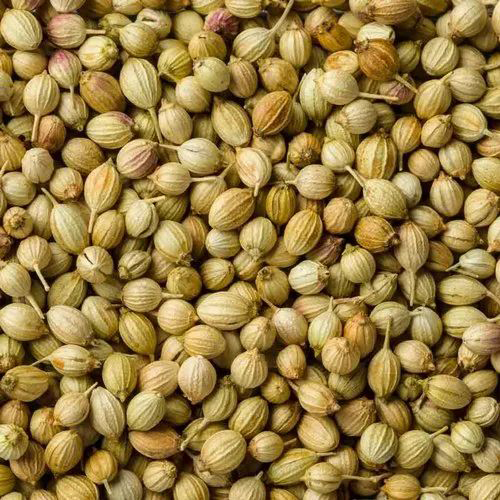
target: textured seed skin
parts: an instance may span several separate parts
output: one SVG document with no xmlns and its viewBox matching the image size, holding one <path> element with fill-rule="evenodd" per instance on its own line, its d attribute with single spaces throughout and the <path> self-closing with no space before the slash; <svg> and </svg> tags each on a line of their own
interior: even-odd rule
<svg viewBox="0 0 500 500">
<path fill-rule="evenodd" d="M 257 387 L 261 385 L 265 381 L 268 374 L 268 369 L 264 355 L 260 354 L 256 349 L 252 349 L 236 356 L 231 364 L 231 375 L 233 380 L 240 386 L 249 389 Z"/>
<path fill-rule="evenodd" d="M 217 197 L 211 207 L 209 213 L 209 223 L 211 227 L 219 230 L 226 231 L 236 229 L 246 222 L 251 216 L 254 210 L 254 199 L 252 193 L 248 190 L 237 188 L 231 188 Z"/>
<path fill-rule="evenodd" d="M 213 127 L 219 136 L 228 144 L 234 147 L 239 147 L 246 146 L 250 141 L 252 132 L 250 119 L 244 110 L 236 102 L 223 100 L 217 97 L 215 97 L 211 115 Z"/>
<path fill-rule="evenodd" d="M 71 254 L 78 255 L 88 246 L 89 242 L 88 235 L 85 222 L 81 213 L 76 206 L 68 204 L 59 204 L 52 209 L 50 217 L 50 225 L 53 236 L 56 242 L 60 245 L 62 249 Z"/>
<path fill-rule="evenodd" d="M 19 10 L 15 9 L 4 15 L 0 27 L 1 34 L 9 44 L 19 50 L 33 50 L 38 47 L 42 40 L 42 30 L 40 25 L 35 16 L 26 10 Z"/>
<path fill-rule="evenodd" d="M 48 444 L 45 450 L 44 455 L 45 461 L 52 472 L 58 474 L 67 472 L 75 466 L 81 460 L 83 453 L 83 444 L 81 438 L 75 430 L 63 431 L 55 435 Z"/>
<path fill-rule="evenodd" d="M 102 496 L 126 500 L 318 500 L 351 498 L 500 500 L 500 408 L 497 397 L 500 368 L 500 65 L 500 6 L 489 0 L 11 0 L 0 4 L 0 460 L 0 497 L 9 500 L 96 500 Z"/>
<path fill-rule="evenodd" d="M 292 99 L 290 94 L 285 91 L 276 91 L 270 93 L 259 101 L 252 114 L 252 119 L 254 131 L 256 135 L 261 136 L 273 135 L 278 133 L 285 128 L 289 121 L 292 107 Z"/>
<path fill-rule="evenodd" d="M 213 473 L 222 474 L 228 473 L 235 469 L 241 462 L 245 456 L 246 448 L 246 442 L 239 432 L 230 430 L 218 432 L 209 438 L 204 444 L 201 450 L 200 457 L 204 467 Z"/>
<path fill-rule="evenodd" d="M 130 443 L 135 450 L 149 458 L 156 460 L 164 459 L 178 453 L 181 439 L 174 429 L 163 423 L 148 431 L 133 431 L 129 433 L 129 437 Z"/>
<path fill-rule="evenodd" d="M 487 355 L 492 354 L 499 350 L 500 340 L 500 330 L 499 325 L 492 323 L 480 323 L 471 326 L 462 334 L 463 341 L 466 346 L 475 353 Z"/>
<path fill-rule="evenodd" d="M 433 450 L 432 440 L 427 433 L 417 430 L 413 430 L 407 432 L 400 436 L 399 441 L 398 449 L 395 456 L 396 461 L 401 467 L 408 468 L 419 467 L 419 464 L 426 463 L 431 457 Z"/>
<path fill-rule="evenodd" d="M 424 388 L 424 390 L 433 403 L 442 408 L 449 409 L 458 409 L 467 405 L 471 399 L 471 395 L 470 391 L 463 381 L 455 377 L 447 375 L 436 375 L 428 379 Z"/>
<path fill-rule="evenodd" d="M 373 423 L 362 433 L 358 446 L 358 451 L 364 461 L 365 459 L 368 463 L 379 464 L 384 463 L 394 456 L 397 449 L 397 436 L 394 430 L 386 424 L 378 423 Z"/>
<path fill-rule="evenodd" d="M 323 225 L 321 219 L 318 214 L 309 209 L 305 209 L 298 212 L 290 219 L 285 228 L 284 239 L 285 246 L 290 254 L 295 255 L 301 255 L 305 254 L 314 248 L 320 239 Z"/>
<path fill-rule="evenodd" d="M 364 190 L 365 199 L 372 212 L 376 215 L 390 219 L 403 219 L 407 217 L 407 209 L 405 200 L 400 190 L 392 183 L 384 179 L 371 179 L 366 184 Z"/>
<path fill-rule="evenodd" d="M 108 391 L 103 388 L 97 388 L 92 394 L 90 398 L 90 419 L 94 428 L 106 437 L 111 438 L 116 438 L 120 436 L 125 426 L 125 414 L 120 402 Z"/>
<path fill-rule="evenodd" d="M 319 459 L 316 453 L 310 450 L 303 448 L 295 448 L 287 451 L 276 461 L 271 465 L 268 471 L 268 477 L 271 483 L 280 486 L 284 486 L 291 485 L 297 482 L 301 479 L 308 468 L 316 463 Z"/>
<path fill-rule="evenodd" d="M 178 372 L 178 380 L 179 386 L 189 400 L 195 404 L 201 401 L 212 392 L 216 382 L 216 376 L 215 369 L 208 360 L 201 356 L 194 356 L 187 359 Z"/>
</svg>

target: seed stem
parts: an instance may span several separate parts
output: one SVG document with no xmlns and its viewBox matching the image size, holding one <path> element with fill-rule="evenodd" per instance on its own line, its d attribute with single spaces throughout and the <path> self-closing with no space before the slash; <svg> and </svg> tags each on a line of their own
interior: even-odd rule
<svg viewBox="0 0 500 500">
<path fill-rule="evenodd" d="M 296 444 L 297 440 L 297 438 L 291 438 L 283 443 L 285 447 L 288 446 L 292 446 Z"/>
<path fill-rule="evenodd" d="M 335 304 L 334 301 L 335 299 L 332 297 L 330 297 L 327 312 L 333 312 Z"/>
<path fill-rule="evenodd" d="M 445 426 L 443 427 L 437 431 L 429 435 L 430 438 L 432 439 L 437 436 L 447 431 L 448 430 L 448 426 Z"/>
<path fill-rule="evenodd" d="M 500 61 L 497 61 L 499 62 L 487 64 L 482 66 L 480 69 L 482 69 L 486 71 L 492 70 L 497 68 L 500 67 Z"/>
<path fill-rule="evenodd" d="M 38 277 L 45 291 L 48 292 L 50 288 L 50 286 L 47 282 L 42 274 L 38 265 L 37 263 L 34 267 L 34 270 Z"/>
<path fill-rule="evenodd" d="M 191 182 L 193 183 L 198 182 L 212 181 L 218 179 L 222 174 L 215 176 L 207 176 L 195 178 L 191 178 Z"/>
<path fill-rule="evenodd" d="M 95 222 L 97 215 L 98 215 L 96 210 L 95 209 L 91 209 L 89 222 L 88 227 L 88 232 L 89 234 L 92 233 L 92 232 Z"/>
<path fill-rule="evenodd" d="M 426 396 L 425 392 L 422 392 L 422 393 L 417 400 L 415 400 L 412 406 L 412 408 L 416 409 L 418 411 L 421 407 L 426 397 Z M 423 383 L 424 383 L 424 381 L 420 381 Z"/>
<path fill-rule="evenodd" d="M 486 319 L 487 322 L 495 322 L 500 320 L 500 314 L 496 316 L 495 317 Z"/>
<path fill-rule="evenodd" d="M 410 306 L 413 306 L 415 296 L 416 286 L 416 273 L 413 271 L 409 271 L 409 276 L 410 292 L 409 303 L 410 301 Z"/>
<path fill-rule="evenodd" d="M 31 364 L 30 366 L 36 366 L 47 361 L 50 361 L 50 357 L 44 357 L 32 363 Z"/>
<path fill-rule="evenodd" d="M 500 131 L 492 131 L 486 128 L 483 131 L 483 135 L 487 137 L 492 138 L 494 137 L 500 139 Z"/>
<path fill-rule="evenodd" d="M 418 93 L 418 89 L 402 77 L 398 74 L 397 73 L 394 77 L 396 81 L 397 81 L 403 85 L 415 94 Z"/>
<path fill-rule="evenodd" d="M 296 101 L 299 95 L 301 87 L 306 76 L 306 74 L 302 75 L 301 79 L 292 97 L 292 101 Z"/>
<path fill-rule="evenodd" d="M 156 109 L 152 107 L 148 109 L 149 113 L 153 122 L 154 127 L 157 138 L 160 144 L 164 141 L 159 124 Z"/>
<path fill-rule="evenodd" d="M 420 306 L 416 308 L 409 313 L 411 317 L 417 316 L 417 315 L 421 313 L 421 312 L 424 308 L 424 306 Z"/>
<path fill-rule="evenodd" d="M 165 195 L 161 195 L 156 197 L 143 199 L 144 200 L 141 200 L 149 203 L 153 203 L 153 204 L 160 201 L 163 201 L 166 197 Z"/>
<path fill-rule="evenodd" d="M 105 489 L 107 493 L 108 493 L 111 497 L 112 493 L 111 489 L 107 480 L 104 480 L 103 483 Z"/>
<path fill-rule="evenodd" d="M 392 318 L 389 317 L 387 321 L 387 322 L 384 341 L 383 348 L 389 350 L 390 350 L 390 340 L 391 338 L 390 333 L 392 326 Z"/>
<path fill-rule="evenodd" d="M 271 37 L 275 35 L 275 34 L 281 26 L 290 12 L 293 6 L 294 2 L 294 0 L 290 0 L 288 4 L 280 17 L 272 29 L 269 30 L 269 37 Z"/>
<path fill-rule="evenodd" d="M 180 147 L 181 146 L 177 146 L 169 144 L 158 143 L 159 146 L 163 148 L 177 151 Z"/>
<path fill-rule="evenodd" d="M 44 315 L 41 309 L 38 304 L 34 298 L 32 294 L 28 294 L 27 296 L 26 294 L 26 298 L 30 304 L 35 310 L 40 317 L 40 318 L 44 319 Z"/>
<path fill-rule="evenodd" d="M 345 170 L 353 176 L 355 180 L 359 183 L 362 188 L 366 187 L 365 186 L 365 181 L 358 172 L 354 170 L 351 166 L 347 165 L 346 167 L 345 165 Z"/>
<path fill-rule="evenodd" d="M 49 199 L 52 203 L 54 207 L 55 206 L 59 204 L 58 202 L 53 196 L 47 189 L 42 187 L 41 190 Z"/>
<path fill-rule="evenodd" d="M 210 420 L 204 418 L 199 428 L 192 434 L 183 440 L 182 441 L 180 445 L 180 451 L 184 451 L 187 447 L 188 445 L 197 434 L 202 431 L 210 424 Z M 188 451 L 185 452 L 189 455 L 191 453 Z"/>
<path fill-rule="evenodd" d="M 451 266 L 446 269 L 445 268 L 445 272 L 449 272 L 459 268 L 461 264 L 459 263 L 461 262 L 459 262 L 455 263 L 455 264 Z"/>
<path fill-rule="evenodd" d="M 182 294 L 176 294 L 165 292 L 163 292 L 162 295 L 163 298 L 168 299 L 181 299 L 185 296 Z"/>
<path fill-rule="evenodd" d="M 494 294 L 491 291 L 487 290 L 486 291 L 486 296 L 493 300 L 495 302 L 500 305 L 500 299 Z"/>
<path fill-rule="evenodd" d="M 7 169 L 8 164 L 7 160 L 2 166 L 0 170 L 0 180 L 3 177 Z"/>
<path fill-rule="evenodd" d="M 90 394 L 94 388 L 96 388 L 98 386 L 98 382 L 96 382 L 88 388 L 83 394 L 86 395 Z"/>
<path fill-rule="evenodd" d="M 232 167 L 233 166 L 229 165 L 219 174 L 218 173 L 218 178 L 222 179 L 223 180 L 227 175 Z"/>
<path fill-rule="evenodd" d="M 363 97 L 369 99 L 379 99 L 391 101 L 395 101 L 394 102 L 399 100 L 399 98 L 395 96 L 388 96 L 381 94 L 376 94 L 363 92 L 359 91 L 358 97 Z"/>
<path fill-rule="evenodd" d="M 370 477 L 366 477 L 351 475 L 342 475 L 342 479 L 357 480 L 362 481 L 377 482 L 382 479 L 389 476 L 391 474 L 385 473 L 379 475 Z"/>
<path fill-rule="evenodd" d="M 350 303 L 361 303 L 363 300 L 365 296 L 357 296 L 353 297 L 349 297 L 339 298 L 333 299 L 333 303 L 336 305 Z"/>
<path fill-rule="evenodd" d="M 438 81 L 443 84 L 448 84 L 448 80 L 451 76 L 453 72 L 453 70 L 445 75 L 440 79 Z"/>
<path fill-rule="evenodd" d="M 106 30 L 100 29 L 86 29 L 86 34 L 89 35 L 106 35 Z"/>
<path fill-rule="evenodd" d="M 266 298 L 263 296 L 260 297 L 263 302 L 270 307 L 273 311 L 277 311 L 279 308 L 271 302 Z"/>
<path fill-rule="evenodd" d="M 41 117 L 40 115 L 34 115 L 34 120 L 33 124 L 32 133 L 31 142 L 34 143 L 37 141 L 38 137 L 39 128 Z"/>
</svg>

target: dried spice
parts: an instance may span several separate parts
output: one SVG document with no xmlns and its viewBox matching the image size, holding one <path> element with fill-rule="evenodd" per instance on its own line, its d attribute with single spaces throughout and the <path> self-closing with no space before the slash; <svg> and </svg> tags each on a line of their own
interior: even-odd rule
<svg viewBox="0 0 500 500">
<path fill-rule="evenodd" d="M 0 10 L 0 374 L 0 458 L 0 497 L 42 500 L 172 498 L 176 500 L 285 500 L 348 497 L 488 499 L 499 496 L 499 404 L 496 395 L 500 365 L 500 217 L 499 61 L 500 7 L 475 0 L 286 0 L 14 0 Z"/>
</svg>

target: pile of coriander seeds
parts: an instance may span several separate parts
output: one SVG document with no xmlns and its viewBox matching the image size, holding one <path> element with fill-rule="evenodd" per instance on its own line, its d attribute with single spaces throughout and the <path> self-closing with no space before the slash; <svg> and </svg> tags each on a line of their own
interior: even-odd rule
<svg viewBox="0 0 500 500">
<path fill-rule="evenodd" d="M 492 0 L 0 0 L 0 500 L 500 500 L 500 412 L 498 381 L 500 370 L 500 1 Z"/>
</svg>

